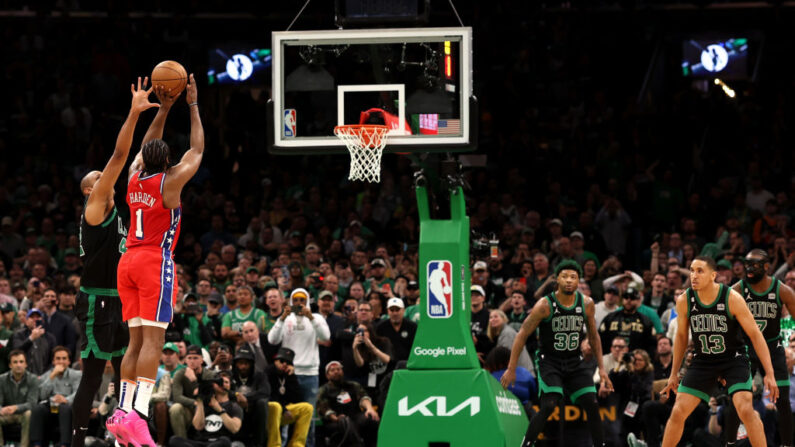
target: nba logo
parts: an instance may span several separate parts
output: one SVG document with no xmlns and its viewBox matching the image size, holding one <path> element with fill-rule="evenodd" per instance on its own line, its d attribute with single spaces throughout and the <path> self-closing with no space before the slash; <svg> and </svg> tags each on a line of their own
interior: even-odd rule
<svg viewBox="0 0 795 447">
<path fill-rule="evenodd" d="M 427 265 L 427 313 L 430 318 L 449 318 L 452 314 L 453 310 L 452 301 L 452 265 L 450 261 L 430 261 Z"/>
<path fill-rule="evenodd" d="M 284 137 L 296 137 L 296 109 L 284 109 Z"/>
</svg>

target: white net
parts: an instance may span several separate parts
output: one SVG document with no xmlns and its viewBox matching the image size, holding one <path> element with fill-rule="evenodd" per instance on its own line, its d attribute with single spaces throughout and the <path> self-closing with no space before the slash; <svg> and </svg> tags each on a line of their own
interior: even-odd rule
<svg viewBox="0 0 795 447">
<path fill-rule="evenodd" d="M 381 159 L 386 140 L 387 126 L 375 125 L 348 125 L 335 127 L 334 132 L 346 145 L 349 151 L 351 159 L 349 175 L 349 180 L 362 180 L 370 182 L 380 182 L 380 175 Z"/>
</svg>

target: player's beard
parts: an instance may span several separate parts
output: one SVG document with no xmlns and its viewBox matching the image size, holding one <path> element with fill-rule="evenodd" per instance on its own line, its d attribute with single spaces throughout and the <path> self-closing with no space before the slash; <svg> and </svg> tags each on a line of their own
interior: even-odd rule
<svg viewBox="0 0 795 447">
<path fill-rule="evenodd" d="M 745 276 L 746 281 L 752 284 L 756 284 L 763 280 L 765 276 L 765 272 L 763 268 L 755 268 L 748 270 L 747 268 L 746 273 L 746 278 Z M 754 276 L 748 276 L 749 272 Z"/>
</svg>

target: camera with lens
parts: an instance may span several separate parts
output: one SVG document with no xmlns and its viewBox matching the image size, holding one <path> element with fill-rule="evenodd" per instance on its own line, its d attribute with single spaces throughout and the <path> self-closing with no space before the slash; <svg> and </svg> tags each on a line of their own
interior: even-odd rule
<svg viewBox="0 0 795 447">
<path fill-rule="evenodd" d="M 200 379 L 198 385 L 198 395 L 202 400 L 205 405 L 208 405 L 210 400 L 215 394 L 214 384 L 218 384 L 219 386 L 223 386 L 223 377 L 214 377 L 207 379 Z"/>
<path fill-rule="evenodd" d="M 362 336 L 364 336 L 365 330 L 366 329 L 360 328 L 359 327 L 356 331 L 356 334 Z"/>
<path fill-rule="evenodd" d="M 627 352 L 628 353 L 623 354 L 621 361 L 623 363 L 627 364 L 631 364 L 633 361 L 633 357 L 631 353 Z"/>
<path fill-rule="evenodd" d="M 320 275 L 311 275 L 310 278 L 313 285 L 318 286 L 322 285 L 323 281 L 324 281 L 324 277 Z"/>
</svg>

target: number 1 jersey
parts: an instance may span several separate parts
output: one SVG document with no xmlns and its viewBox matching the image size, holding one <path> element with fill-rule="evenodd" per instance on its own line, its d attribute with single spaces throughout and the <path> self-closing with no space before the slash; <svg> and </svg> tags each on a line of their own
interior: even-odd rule
<svg viewBox="0 0 795 447">
<path fill-rule="evenodd" d="M 129 250 L 138 247 L 153 247 L 163 249 L 164 253 L 172 254 L 180 232 L 181 206 L 173 209 L 166 208 L 163 202 L 163 189 L 166 173 L 161 173 L 143 176 L 143 171 L 138 171 L 132 177 L 128 184 L 126 200 L 130 210 L 131 222 L 126 245 Z"/>
</svg>

